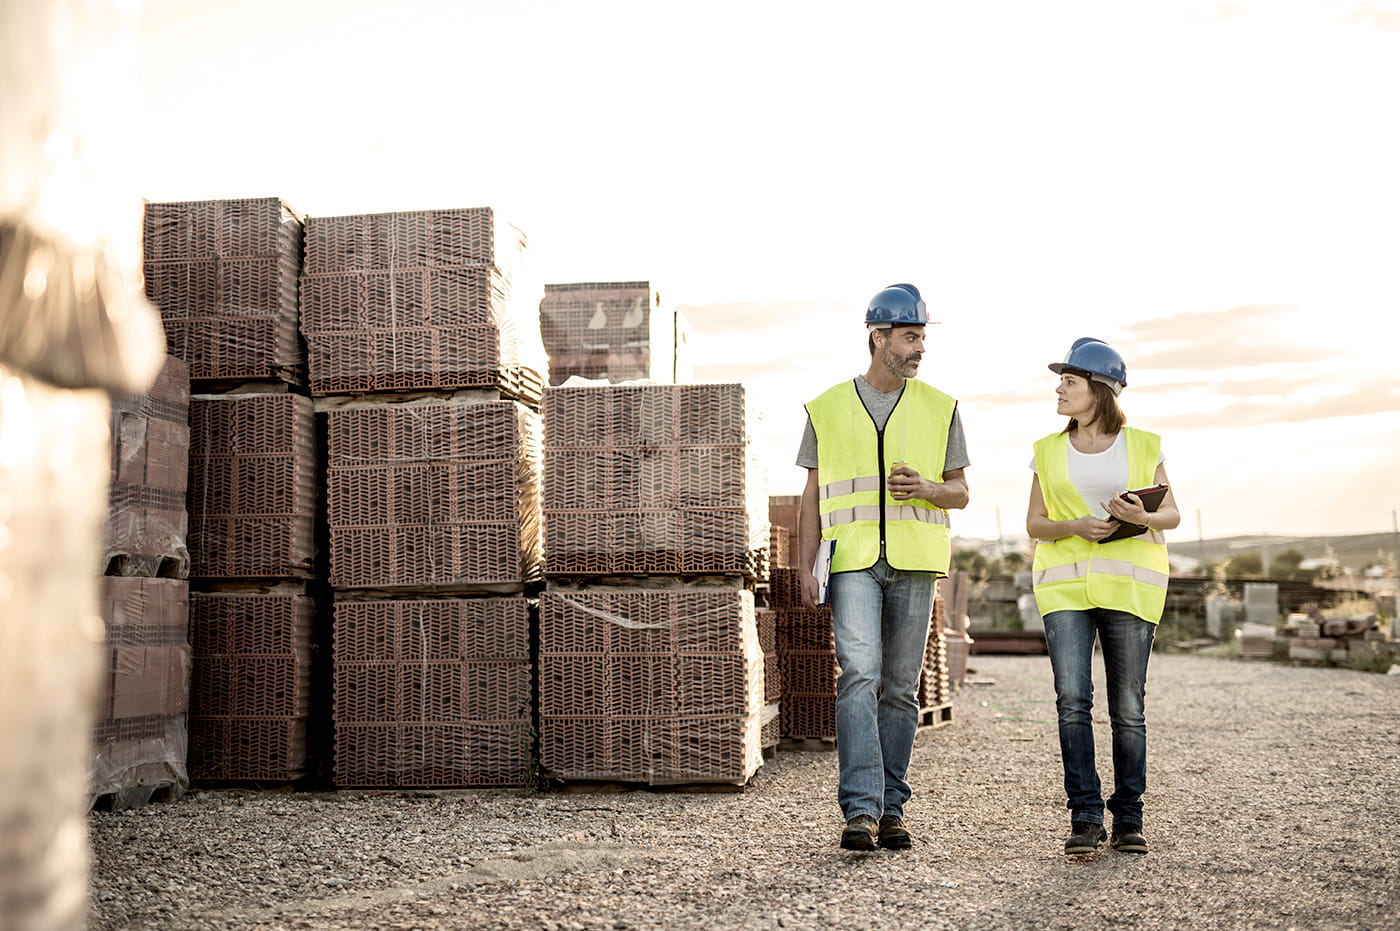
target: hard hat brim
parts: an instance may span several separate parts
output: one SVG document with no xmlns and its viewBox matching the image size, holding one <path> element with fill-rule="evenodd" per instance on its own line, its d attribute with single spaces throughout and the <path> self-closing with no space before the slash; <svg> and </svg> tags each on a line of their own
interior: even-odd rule
<svg viewBox="0 0 1400 931">
<path fill-rule="evenodd" d="M 1083 373 L 1091 380 L 1100 382 L 1110 387 L 1116 397 L 1120 395 L 1126 384 L 1110 377 L 1096 373 L 1085 372 L 1085 370 L 1066 363 L 1051 363 L 1046 368 L 1058 375 L 1067 370 Z"/>
</svg>

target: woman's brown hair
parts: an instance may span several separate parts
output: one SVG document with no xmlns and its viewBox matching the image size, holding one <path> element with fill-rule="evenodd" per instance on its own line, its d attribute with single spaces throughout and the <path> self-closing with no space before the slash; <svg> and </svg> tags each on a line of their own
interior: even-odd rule
<svg viewBox="0 0 1400 931">
<path fill-rule="evenodd" d="M 1066 368 L 1062 371 L 1080 376 L 1088 382 L 1094 398 L 1094 413 L 1089 422 L 1098 424 L 1100 432 L 1106 435 L 1116 435 L 1126 423 L 1126 417 L 1119 404 L 1116 396 L 1110 387 L 1102 382 L 1093 380 L 1090 374 L 1079 370 Z M 1078 428 L 1080 424 L 1076 418 L 1071 418 L 1063 432 L 1068 433 Z"/>
</svg>

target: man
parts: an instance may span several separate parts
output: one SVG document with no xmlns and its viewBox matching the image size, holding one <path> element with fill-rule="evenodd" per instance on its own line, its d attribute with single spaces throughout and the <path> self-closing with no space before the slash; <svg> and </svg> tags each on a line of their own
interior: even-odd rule
<svg viewBox="0 0 1400 931">
<path fill-rule="evenodd" d="M 948 510 L 967 506 L 965 442 L 955 400 L 914 377 L 923 356 L 927 307 L 913 284 L 895 284 L 874 295 L 866 315 L 871 363 L 865 375 L 832 387 L 805 406 L 809 417 L 796 464 L 809 469 L 799 519 L 800 561 L 804 600 L 815 606 L 819 585 L 811 569 L 821 541 L 834 541 L 829 589 L 840 674 L 836 702 L 839 779 L 838 800 L 846 822 L 840 842 L 843 849 L 910 849 L 913 839 L 903 820 L 903 807 L 912 794 L 906 777 L 920 711 L 917 696 L 937 579 L 947 574 L 950 556 Z"/>
</svg>

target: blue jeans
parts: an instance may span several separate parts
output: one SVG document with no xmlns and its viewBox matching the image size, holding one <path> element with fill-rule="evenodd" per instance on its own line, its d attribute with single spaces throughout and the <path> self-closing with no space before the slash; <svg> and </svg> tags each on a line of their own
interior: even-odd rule
<svg viewBox="0 0 1400 931">
<path fill-rule="evenodd" d="M 832 574 L 830 585 L 836 651 L 841 673 L 837 682 L 836 719 L 839 777 L 838 800 L 846 821 L 859 815 L 900 815 L 912 792 L 906 778 L 919 717 L 918 690 L 929 630 L 936 580 L 933 573 L 894 570 L 881 559 L 868 569 Z"/>
<path fill-rule="evenodd" d="M 1059 738 L 1071 820 L 1104 823 L 1104 804 L 1096 763 L 1091 709 L 1093 696 L 1092 663 L 1095 634 L 1100 640 L 1106 676 L 1114 774 L 1114 792 L 1106 804 L 1116 823 L 1142 825 L 1142 795 L 1146 788 L 1146 748 L 1145 693 L 1146 673 L 1157 626 L 1128 613 L 1100 608 L 1082 611 L 1072 610 L 1052 612 L 1043 618 L 1057 698 Z"/>
</svg>

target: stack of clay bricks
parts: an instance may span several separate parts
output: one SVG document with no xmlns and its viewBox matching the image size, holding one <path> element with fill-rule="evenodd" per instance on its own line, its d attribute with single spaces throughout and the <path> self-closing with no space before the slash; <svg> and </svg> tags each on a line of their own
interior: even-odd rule
<svg viewBox="0 0 1400 931">
<path fill-rule="evenodd" d="M 753 587 L 765 562 L 755 556 L 766 540 L 766 492 L 761 472 L 751 460 L 742 385 L 563 386 L 544 390 L 544 506 L 546 590 L 540 595 L 539 694 L 541 765 L 559 780 L 652 784 L 744 784 L 761 764 L 766 686 Z"/>
<path fill-rule="evenodd" d="M 763 659 L 764 689 L 764 702 L 760 743 L 766 755 L 777 747 L 781 740 L 781 715 L 782 683 L 777 642 L 777 612 L 766 607 L 756 609 L 756 622 L 759 644 Z"/>
<path fill-rule="evenodd" d="M 644 380 L 667 384 L 691 380 L 688 351 L 689 327 L 683 314 L 662 305 L 659 293 L 651 281 L 546 284 L 539 308 L 539 323 L 544 349 L 549 354 L 550 384 L 558 387 L 571 377 L 615 383 Z"/>
<path fill-rule="evenodd" d="M 1245 620 L 1239 630 L 1240 656 L 1244 658 L 1265 658 L 1284 657 L 1294 662 L 1319 663 L 1373 662 L 1384 656 L 1393 657 L 1400 654 L 1376 621 L 1379 614 L 1327 617 L 1317 608 L 1311 614 L 1289 613 L 1280 628 L 1268 622 L 1268 610 L 1277 605 L 1277 585 L 1273 583 L 1245 583 L 1245 610 L 1263 620 Z M 1254 586 L 1266 587 L 1264 595 L 1250 595 Z"/>
<path fill-rule="evenodd" d="M 1239 658 L 1244 659 L 1270 659 L 1274 657 L 1276 639 L 1282 642 L 1283 646 L 1288 646 L 1286 639 L 1277 635 L 1276 628 L 1272 625 L 1244 622 L 1238 626 Z M 1292 615 L 1289 622 L 1293 621 Z"/>
<path fill-rule="evenodd" d="M 545 574 L 554 578 L 655 575 L 670 576 L 729 574 L 751 578 L 766 578 L 767 526 L 762 471 L 753 460 L 742 384 L 573 387 L 547 389 L 544 402 L 546 483 Z"/>
<path fill-rule="evenodd" d="M 774 655 L 772 664 L 781 685 L 779 735 L 790 740 L 829 739 L 835 736 L 834 700 L 836 676 L 840 673 L 836 662 L 830 610 L 826 608 L 809 609 L 803 604 L 797 567 L 800 550 L 798 531 L 801 495 L 775 495 L 768 498 L 768 516 L 770 524 L 770 577 L 766 602 L 774 618 Z"/>
<path fill-rule="evenodd" d="M 774 495 L 769 498 L 770 543 L 769 554 L 769 561 L 772 568 L 797 568 L 800 545 L 797 533 L 801 499 L 801 495 Z"/>
<path fill-rule="evenodd" d="M 113 396 L 111 412 L 111 479 L 104 555 L 105 575 L 114 576 L 185 579 L 189 576 L 188 523 L 186 500 L 190 446 L 190 382 L 188 365 L 169 355 L 151 388 L 140 396 Z"/>
<path fill-rule="evenodd" d="M 796 568 L 773 568 L 769 592 L 769 606 L 776 615 L 776 650 L 782 686 L 781 705 L 781 736 L 790 739 L 830 739 L 836 736 L 835 706 L 836 682 L 839 672 L 834 641 L 832 617 L 829 607 L 809 608 L 803 603 L 799 573 Z"/>
<path fill-rule="evenodd" d="M 774 568 L 770 585 L 770 606 L 776 614 L 776 642 L 782 687 L 782 737 L 797 740 L 834 738 L 836 734 L 835 704 L 837 679 L 840 673 L 835 648 L 831 607 L 810 608 L 803 603 L 799 569 Z M 939 726 L 952 722 L 951 684 L 943 623 L 945 600 L 941 591 L 935 598 L 919 688 L 920 726 Z"/>
<path fill-rule="evenodd" d="M 948 683 L 951 689 L 958 690 L 965 684 L 968 670 L 968 663 L 972 639 L 969 630 L 968 600 L 971 583 L 970 574 L 965 570 L 951 570 L 947 578 L 939 583 L 939 595 L 943 602 L 942 619 L 945 645 Z"/>
<path fill-rule="evenodd" d="M 934 603 L 929 637 L 926 642 L 924 662 L 921 672 L 918 694 L 922 725 L 944 724 L 951 721 L 952 711 L 952 688 L 949 671 L 948 654 L 946 643 L 946 598 L 936 595 Z"/>
<path fill-rule="evenodd" d="M 531 600 L 541 578 L 539 401 L 544 377 L 521 348 L 520 306 L 535 312 L 536 294 L 520 302 L 523 236 L 487 208 L 308 219 L 303 308 L 312 394 L 325 431 L 329 581 L 333 590 L 332 655 L 334 746 L 333 780 L 337 786 L 519 786 L 529 780 L 533 763 L 532 728 Z"/>
<path fill-rule="evenodd" d="M 277 197 L 146 204 L 144 227 L 144 272 L 147 295 L 160 309 L 170 354 L 187 362 L 193 382 L 296 381 L 304 376 L 305 362 L 298 335 L 297 290 L 301 267 L 302 233 L 300 217 Z"/>
<path fill-rule="evenodd" d="M 154 384 L 144 395 L 113 397 L 111 419 L 111 480 L 101 597 L 106 642 L 102 697 L 94 734 L 90 789 L 92 803 L 123 809 L 154 797 L 176 799 L 187 789 L 187 719 L 191 655 L 188 633 L 189 565 L 185 500 L 189 447 L 189 368 L 175 357 L 168 357 Z"/>
<path fill-rule="evenodd" d="M 759 616 L 760 636 L 764 649 L 766 692 L 764 749 L 778 746 L 785 731 L 781 717 L 784 686 L 782 678 L 780 653 L 778 645 L 778 613 L 773 607 L 772 582 L 780 570 L 796 568 L 798 553 L 797 531 L 801 499 L 799 495 L 769 496 L 768 510 L 769 530 L 768 564 L 770 581 L 757 587 L 764 607 Z"/>
<path fill-rule="evenodd" d="M 189 722 L 189 775 L 195 781 L 290 781 L 308 775 L 317 561 L 316 535 L 319 459 L 303 349 L 298 334 L 298 280 L 301 268 L 303 219 L 279 198 L 147 204 L 144 241 L 147 294 L 161 311 L 171 352 L 189 365 L 191 385 L 189 486 L 190 630 L 193 658 Z"/>
<path fill-rule="evenodd" d="M 308 348 L 312 393 L 318 396 L 471 388 L 498 389 L 512 396 L 537 395 L 542 386 L 543 352 L 533 331 L 534 295 L 529 292 L 524 233 L 498 218 L 490 207 L 311 218 L 307 224 L 306 266 L 302 281 L 301 326 Z M 528 323 L 521 308 L 529 306 Z"/>
</svg>

